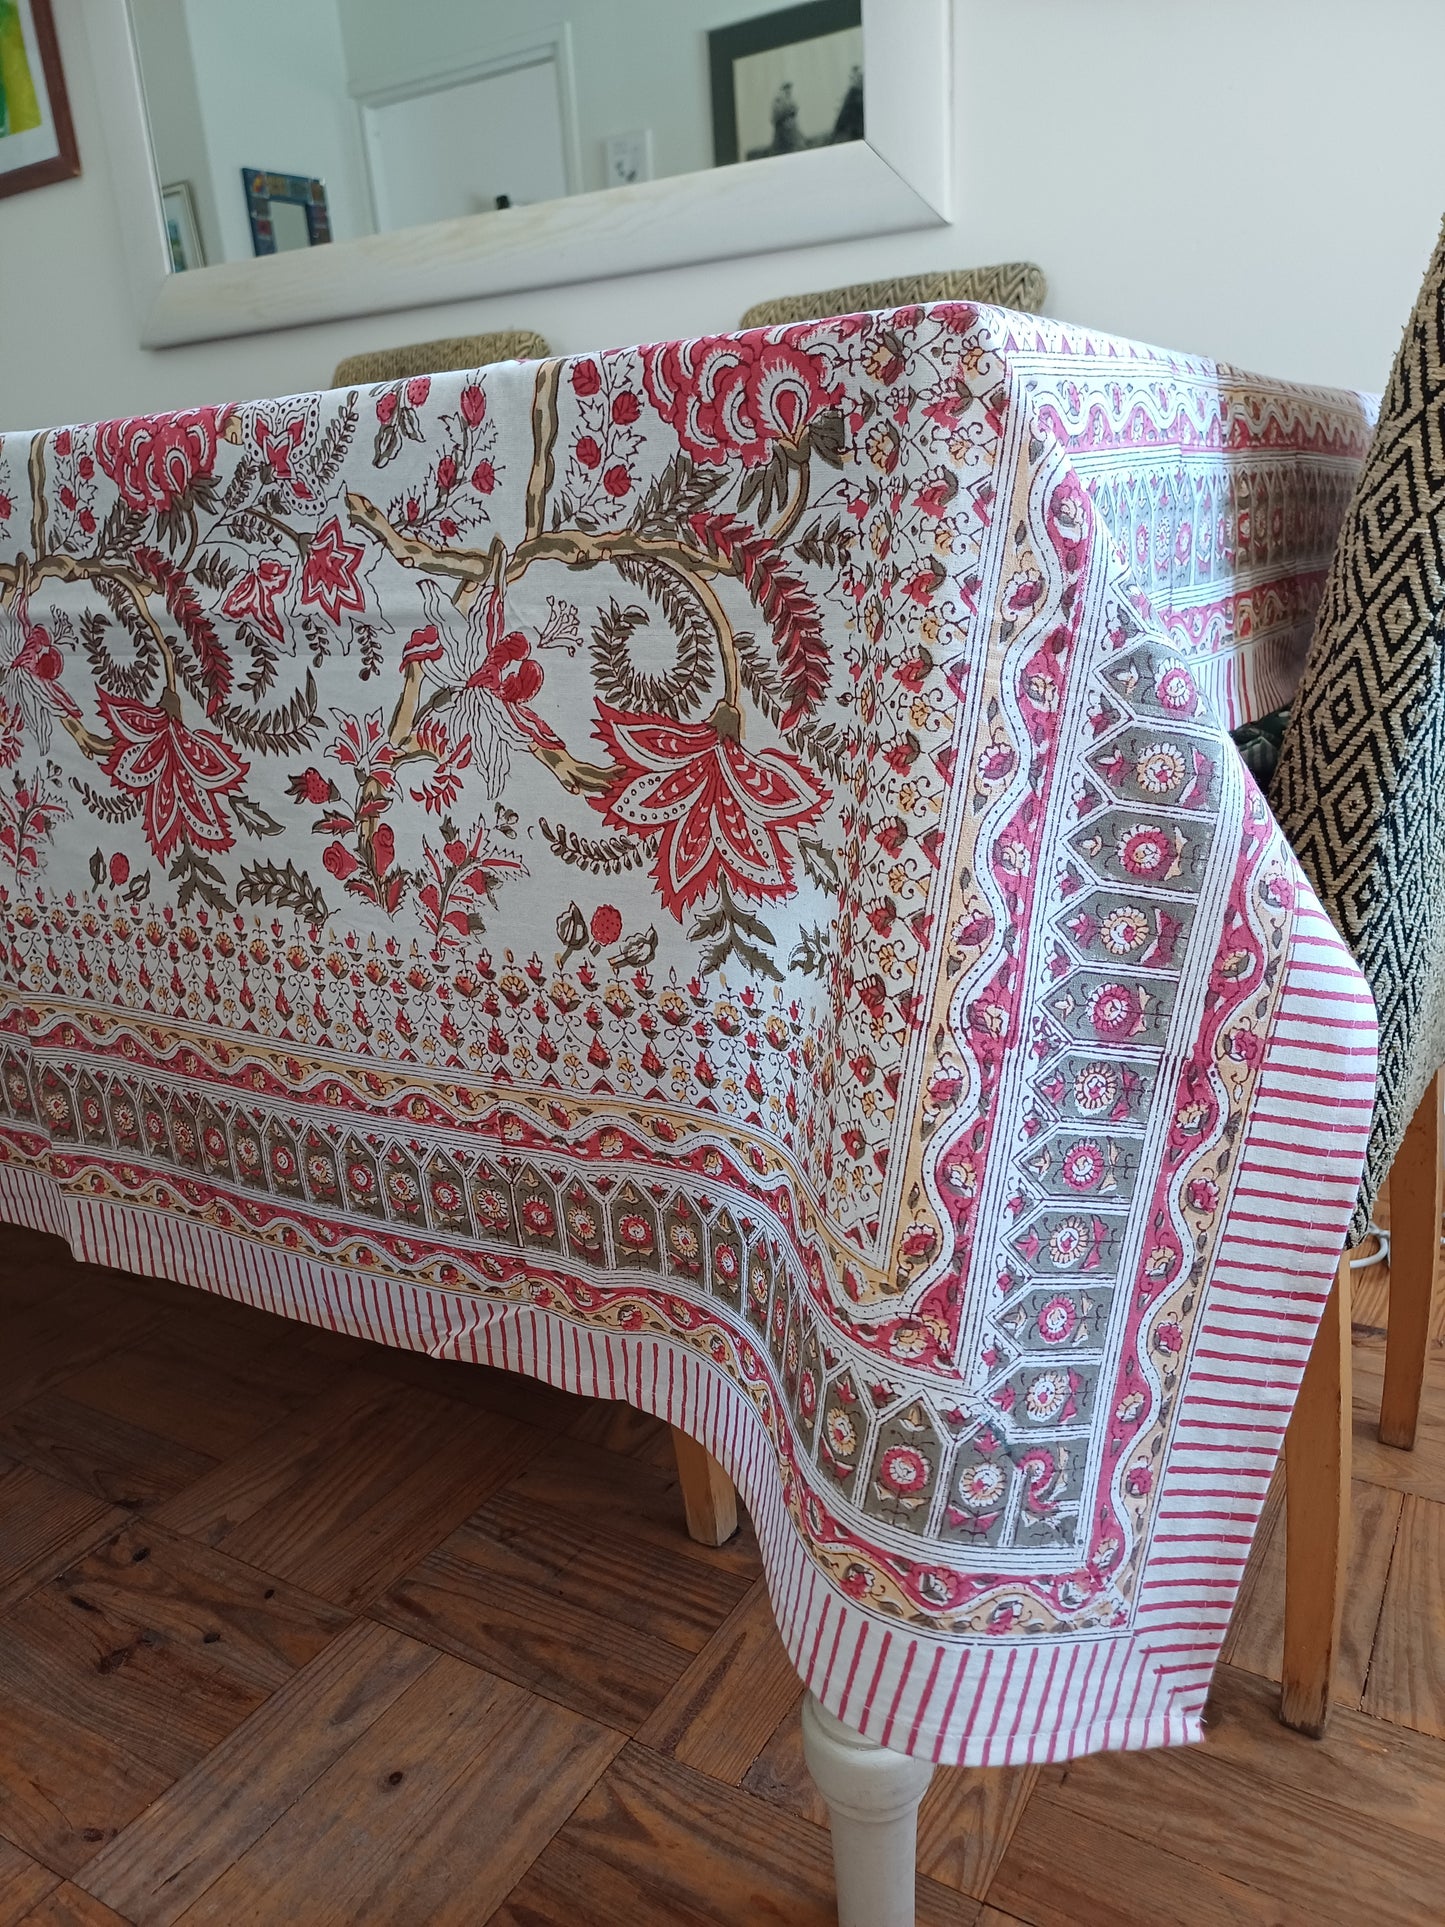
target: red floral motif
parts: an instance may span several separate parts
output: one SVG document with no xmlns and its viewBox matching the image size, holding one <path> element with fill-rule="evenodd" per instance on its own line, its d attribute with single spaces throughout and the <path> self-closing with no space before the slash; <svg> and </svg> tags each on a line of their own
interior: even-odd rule
<svg viewBox="0 0 1445 1927">
<path fill-rule="evenodd" d="M 1026 1416 L 1036 1424 L 1058 1419 L 1062 1416 L 1070 1394 L 1070 1379 L 1068 1373 L 1058 1368 L 1038 1373 L 1025 1389 L 1024 1408 Z"/>
<path fill-rule="evenodd" d="M 333 799 L 333 787 L 327 778 L 312 766 L 298 777 L 293 777 L 288 784 L 288 791 L 296 800 L 318 805 Z"/>
<path fill-rule="evenodd" d="M 285 624 L 275 605 L 277 597 L 283 593 L 291 578 L 291 568 L 274 558 L 262 558 L 252 572 L 240 578 L 231 588 L 221 604 L 221 613 L 237 621 L 248 619 L 279 643 L 285 641 Z"/>
<path fill-rule="evenodd" d="M 96 434 L 96 458 L 127 504 L 144 513 L 167 510 L 185 497 L 198 479 L 211 475 L 221 434 L 231 409 L 206 407 L 194 410 L 102 424 Z"/>
<path fill-rule="evenodd" d="M 323 853 L 323 865 L 331 874 L 343 882 L 361 868 L 360 860 L 340 842 L 332 842 Z"/>
<path fill-rule="evenodd" d="M 488 692 L 509 705 L 518 706 L 528 704 L 541 690 L 544 679 L 542 667 L 532 655 L 530 641 L 521 631 L 510 631 L 499 636 L 491 642 L 483 661 L 468 680 L 468 686 Z M 499 602 L 496 606 L 499 617 L 501 612 Z"/>
<path fill-rule="evenodd" d="M 372 782 L 383 790 L 391 789 L 395 780 L 395 746 L 388 740 L 379 709 L 363 716 L 351 716 L 339 711 L 333 711 L 338 727 L 337 737 L 324 753 L 346 768 L 353 769 L 358 782 Z M 329 785 L 327 795 L 307 799 L 324 801 L 330 796 Z"/>
<path fill-rule="evenodd" d="M 622 932 L 623 924 L 622 916 L 615 906 L 603 904 L 593 914 L 590 924 L 590 933 L 594 944 L 603 947 L 616 943 Z"/>
<path fill-rule="evenodd" d="M 1071 1145 L 1064 1154 L 1061 1164 L 1062 1175 L 1073 1190 L 1087 1190 L 1096 1187 L 1105 1175 L 1106 1167 L 1104 1156 L 1098 1144 L 1090 1139 Z"/>
<path fill-rule="evenodd" d="M 80 708 L 60 684 L 65 662 L 47 626 L 30 621 L 28 596 L 17 589 L 11 604 L 11 620 L 5 627 L 21 644 L 0 671 L 7 686 L 16 686 L 23 720 L 24 706 L 23 684 L 16 685 L 17 678 L 39 687 L 46 702 L 72 717 L 80 716 Z"/>
<path fill-rule="evenodd" d="M 0 793 L 0 856 L 21 878 L 42 868 L 42 846 L 50 837 L 56 825 L 69 815 L 67 806 L 42 775 L 23 781 L 17 773 L 13 794 Z"/>
<path fill-rule="evenodd" d="M 521 860 L 488 849 L 486 827 L 480 823 L 468 840 L 449 835 L 439 851 L 425 837 L 421 846 L 427 870 L 419 875 L 418 899 L 429 929 L 441 946 L 466 938 L 478 922 L 484 905 L 492 899 L 504 873 L 523 871 Z M 387 852 L 388 865 L 393 852 Z"/>
<path fill-rule="evenodd" d="M 634 1213 L 625 1215 L 620 1219 L 619 1228 L 623 1249 L 636 1251 L 640 1253 L 650 1252 L 653 1246 L 653 1232 L 649 1221 L 642 1215 Z"/>
<path fill-rule="evenodd" d="M 1047 1301 L 1039 1310 L 1036 1323 L 1039 1334 L 1046 1343 L 1057 1344 L 1064 1342 L 1072 1336 L 1078 1324 L 1078 1312 L 1073 1300 L 1065 1296 L 1056 1295 Z"/>
<path fill-rule="evenodd" d="M 270 420 L 264 414 L 255 421 L 254 437 L 258 451 L 275 475 L 290 483 L 295 493 L 303 499 L 309 498 L 311 491 L 303 481 L 293 475 L 293 463 L 306 437 L 306 416 L 302 412 L 283 421 Z"/>
<path fill-rule="evenodd" d="M 644 383 L 649 398 L 693 458 L 716 466 L 733 457 L 752 467 L 769 460 L 774 443 L 796 444 L 815 417 L 840 400 L 841 388 L 829 384 L 825 360 L 799 346 L 804 329 L 790 329 L 780 341 L 757 334 L 712 337 L 642 349 Z"/>
<path fill-rule="evenodd" d="M 688 723 L 657 715 L 629 716 L 600 702 L 598 735 L 619 767 L 618 776 L 595 804 L 609 825 L 643 838 L 658 838 L 658 852 L 653 871 L 665 906 L 680 922 L 683 910 L 724 881 L 740 895 L 758 900 L 788 896 L 793 888 L 793 867 L 783 837 L 818 821 L 829 795 L 813 773 L 791 755 L 771 749 L 754 756 L 734 736 L 722 734 L 709 723 Z"/>
<path fill-rule="evenodd" d="M 332 622 L 339 625 L 343 608 L 361 613 L 366 607 L 365 591 L 357 577 L 365 552 L 361 544 L 347 544 L 338 517 L 332 516 L 321 528 L 311 542 L 302 569 L 300 596 L 302 603 L 318 605 Z"/>
<path fill-rule="evenodd" d="M 1102 984 L 1092 991 L 1087 1001 L 1088 1014 L 1097 1035 L 1118 1042 L 1132 1036 L 1144 1027 L 1144 992 L 1135 987 L 1114 982 Z"/>
<path fill-rule="evenodd" d="M 1007 1476 L 998 1465 L 985 1461 L 967 1466 L 958 1474 L 957 1495 L 960 1502 L 970 1513 L 979 1514 L 1001 1503 L 1007 1492 Z"/>
<path fill-rule="evenodd" d="M 495 1232 L 505 1230 L 509 1224 L 510 1214 L 506 1200 L 500 1191 L 492 1187 L 486 1187 L 479 1192 L 476 1200 L 478 1221 L 483 1230 Z"/>
<path fill-rule="evenodd" d="M 1242 1028 L 1236 1028 L 1229 1033 L 1225 1041 L 1228 1056 L 1235 1062 L 1251 1065 L 1258 1063 L 1262 1050 L 1260 1039 L 1255 1032 Z"/>
<path fill-rule="evenodd" d="M 897 1496 L 911 1495 L 925 1489 L 931 1476 L 931 1467 L 923 1455 L 914 1448 L 905 1446 L 892 1446 L 883 1453 L 879 1463 L 877 1476 L 881 1485 Z"/>
<path fill-rule="evenodd" d="M 521 1209 L 521 1218 L 526 1231 L 535 1238 L 551 1238 L 555 1233 L 556 1227 L 555 1216 L 551 1208 L 543 1199 L 534 1196 L 524 1199 Z"/>
<path fill-rule="evenodd" d="M 168 707 L 152 707 L 101 689 L 97 696 L 113 745 L 102 767 L 115 785 L 142 799 L 145 835 L 158 860 L 165 861 L 183 839 L 200 850 L 223 851 L 231 848 L 235 837 L 221 799 L 238 789 L 250 768 L 225 741 L 210 732 L 189 730 Z"/>
<path fill-rule="evenodd" d="M 937 1247 L 938 1239 L 935 1227 L 925 1224 L 917 1224 L 909 1228 L 904 1234 L 900 1244 L 901 1255 L 908 1260 L 918 1260 L 930 1257 Z"/>
<path fill-rule="evenodd" d="M 1181 663 L 1166 663 L 1156 678 L 1155 693 L 1161 706 L 1180 715 L 1192 713 L 1198 702 L 1197 689 L 1188 669 Z"/>
<path fill-rule="evenodd" d="M 1211 1213 L 1218 1208 L 1220 1195 L 1219 1186 L 1210 1178 L 1195 1178 L 1189 1183 L 1186 1193 L 1188 1202 L 1193 1209 L 1206 1214 Z"/>
<path fill-rule="evenodd" d="M 1183 840 L 1178 831 L 1170 832 L 1156 825 L 1136 824 L 1125 831 L 1119 842 L 1118 855 L 1121 865 L 1132 876 L 1151 881 L 1158 881 L 1177 875 L 1180 869 Z"/>
</svg>

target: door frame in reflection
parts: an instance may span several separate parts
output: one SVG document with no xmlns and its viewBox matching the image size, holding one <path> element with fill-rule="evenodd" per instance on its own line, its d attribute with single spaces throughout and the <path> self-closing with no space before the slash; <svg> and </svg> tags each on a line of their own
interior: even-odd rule
<svg viewBox="0 0 1445 1927">
<path fill-rule="evenodd" d="M 517 35 L 491 41 L 492 51 L 483 59 L 414 78 L 398 86 L 368 92 L 356 97 L 360 115 L 374 225 L 379 233 L 402 231 L 390 226 L 377 112 L 404 101 L 441 95 L 453 89 L 539 65 L 549 65 L 555 74 L 562 142 L 562 158 L 567 196 L 579 194 L 582 184 L 581 146 L 570 25 L 565 22 L 550 27 L 540 26 Z"/>
</svg>

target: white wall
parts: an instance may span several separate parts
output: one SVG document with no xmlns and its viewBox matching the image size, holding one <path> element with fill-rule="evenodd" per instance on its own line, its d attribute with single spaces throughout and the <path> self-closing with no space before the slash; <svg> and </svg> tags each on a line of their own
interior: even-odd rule
<svg viewBox="0 0 1445 1927">
<path fill-rule="evenodd" d="M 1438 101 L 1445 60 L 1445 7 L 1436 0 L 1208 0 L 958 0 L 959 216 L 953 228 L 846 243 L 156 352 L 135 349 L 78 0 L 55 0 L 85 170 L 81 179 L 0 201 L 0 420 L 22 426 L 324 384 L 341 353 L 495 326 L 530 325 L 563 350 L 726 328 L 755 298 L 862 276 L 1028 255 L 1047 269 L 1054 314 L 1295 378 L 1368 387 L 1381 386 L 1445 206 L 1445 120 Z"/>
<path fill-rule="evenodd" d="M 187 19 L 198 90 L 225 260 L 250 259 L 254 252 L 241 169 L 256 167 L 325 181 L 333 236 L 342 240 L 373 231 L 358 112 L 347 95 L 345 61 L 336 0 L 247 0 L 242 9 L 208 0 L 187 0 Z"/>
</svg>

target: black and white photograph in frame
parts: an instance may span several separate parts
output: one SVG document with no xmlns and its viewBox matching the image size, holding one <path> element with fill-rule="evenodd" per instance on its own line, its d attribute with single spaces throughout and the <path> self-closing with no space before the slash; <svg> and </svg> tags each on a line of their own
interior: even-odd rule
<svg viewBox="0 0 1445 1927">
<path fill-rule="evenodd" d="M 713 115 L 714 159 L 717 166 L 843 143 L 864 137 L 864 87 L 861 0 L 812 0 L 712 31 L 708 35 Z"/>
</svg>

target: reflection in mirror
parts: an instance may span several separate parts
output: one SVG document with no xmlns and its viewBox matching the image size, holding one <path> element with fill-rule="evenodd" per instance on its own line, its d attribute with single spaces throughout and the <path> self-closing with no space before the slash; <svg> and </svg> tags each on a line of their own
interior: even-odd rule
<svg viewBox="0 0 1445 1927">
<path fill-rule="evenodd" d="M 271 206 L 274 252 L 294 251 L 311 245 L 310 233 L 305 208 L 296 202 L 273 202 Z"/>
<path fill-rule="evenodd" d="M 762 0 L 252 0 L 242 9 L 206 0 L 129 0 L 158 182 L 188 186 L 198 245 L 172 249 L 174 267 L 230 260 L 455 217 L 535 205 L 575 194 L 863 137 L 862 0 L 809 0 L 785 6 Z M 328 232 L 319 232 L 304 199 L 278 192 L 258 221 L 249 182 L 284 177 L 318 188 Z"/>
<path fill-rule="evenodd" d="M 243 190 L 246 194 L 254 254 L 260 255 L 293 251 L 327 243 L 331 238 L 325 182 L 302 176 L 282 175 L 249 168 L 242 170 Z"/>
</svg>

